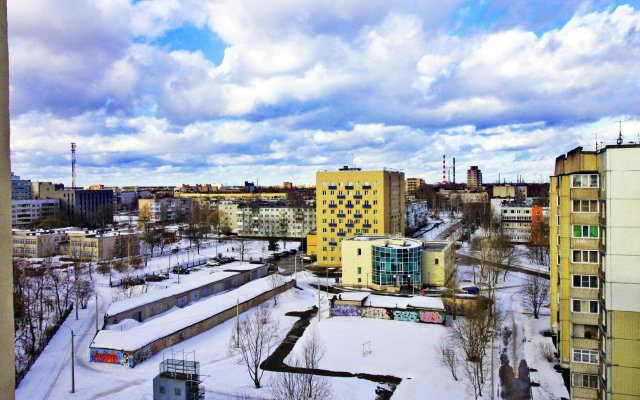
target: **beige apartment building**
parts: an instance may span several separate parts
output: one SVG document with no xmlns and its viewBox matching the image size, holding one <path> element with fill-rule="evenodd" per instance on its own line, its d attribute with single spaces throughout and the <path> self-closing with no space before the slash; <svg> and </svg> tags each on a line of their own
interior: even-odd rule
<svg viewBox="0 0 640 400">
<path fill-rule="evenodd" d="M 562 367 L 570 372 L 570 391 L 572 400 L 591 399 L 624 400 L 640 399 L 640 268 L 640 185 L 640 145 L 620 145 L 607 147 L 595 152 L 585 151 L 579 147 L 556 159 L 555 171 L 550 183 L 551 327 L 556 339 Z"/>
<path fill-rule="evenodd" d="M 22 230 L 13 230 L 12 234 L 13 248 L 13 257 L 32 257 L 37 258 L 50 257 L 61 254 L 61 245 L 67 242 L 67 235 L 64 229 L 56 229 L 54 230 L 40 230 L 36 231 Z"/>
<path fill-rule="evenodd" d="M 350 168 L 345 166 L 337 171 L 316 172 L 316 206 L 317 262 L 320 267 L 338 267 L 342 265 L 341 244 L 342 240 L 357 235 L 403 235 L 405 227 L 405 192 L 404 173 L 392 170 L 364 171 L 358 168 Z"/>
<path fill-rule="evenodd" d="M 108 231 L 71 231 L 67 232 L 68 238 L 68 253 L 70 257 L 95 261 L 103 261 L 115 258 L 122 258 L 130 256 L 138 256 L 140 249 L 139 237 L 137 233 L 125 231 Z"/>
</svg>

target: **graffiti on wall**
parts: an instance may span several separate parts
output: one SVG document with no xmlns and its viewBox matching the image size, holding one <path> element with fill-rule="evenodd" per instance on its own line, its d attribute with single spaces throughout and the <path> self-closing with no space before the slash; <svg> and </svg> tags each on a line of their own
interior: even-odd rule
<svg viewBox="0 0 640 400">
<path fill-rule="evenodd" d="M 131 353 L 126 352 L 110 350 L 96 349 L 91 349 L 90 354 L 90 362 L 94 362 L 116 364 L 120 364 L 125 366 L 134 367 L 133 357 Z"/>
<path fill-rule="evenodd" d="M 422 311 L 418 314 L 420 315 L 420 321 L 426 323 L 442 324 L 444 322 L 446 314 L 444 312 L 428 311 Z"/>
<path fill-rule="evenodd" d="M 442 311 L 415 310 L 391 309 L 376 307 L 362 307 L 350 305 L 336 305 L 330 309 L 332 316 L 359 316 L 364 318 L 368 318 L 392 320 L 413 322 L 435 324 L 444 324 L 446 317 L 446 313 Z"/>
<path fill-rule="evenodd" d="M 361 308 L 360 309 L 360 316 L 367 318 L 384 319 L 388 320 L 392 318 L 389 315 L 387 310 L 383 308 L 371 307 L 363 307 Z"/>
<path fill-rule="evenodd" d="M 357 316 L 359 315 L 358 311 L 358 307 L 354 306 L 346 305 L 340 305 L 331 308 L 331 315 L 338 316 Z"/>
</svg>

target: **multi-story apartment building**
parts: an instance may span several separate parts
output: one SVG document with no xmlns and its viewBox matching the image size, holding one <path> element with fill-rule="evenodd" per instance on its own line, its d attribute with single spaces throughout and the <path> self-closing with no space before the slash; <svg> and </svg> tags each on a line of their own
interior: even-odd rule
<svg viewBox="0 0 640 400">
<path fill-rule="evenodd" d="M 411 195 L 413 195 L 418 188 L 425 184 L 425 183 L 424 179 L 420 178 L 407 178 L 405 182 L 406 186 L 406 194 Z"/>
<path fill-rule="evenodd" d="M 414 200 L 410 201 L 405 201 L 405 226 L 407 230 L 411 230 L 419 228 L 427 224 L 428 220 L 429 211 L 428 204 L 428 200 Z"/>
<path fill-rule="evenodd" d="M 149 221 L 153 223 L 156 223 L 162 220 L 166 221 L 168 223 L 172 223 L 184 221 L 192 207 L 193 199 L 185 197 L 183 198 L 169 198 L 147 199 L 139 199 L 138 201 L 139 213 L 141 217 L 148 213 Z"/>
<path fill-rule="evenodd" d="M 482 189 L 482 173 L 478 166 L 471 166 L 467 172 L 467 186 L 469 190 L 478 190 Z"/>
<path fill-rule="evenodd" d="M 15 175 L 11 171 L 11 182 L 12 200 L 23 200 L 30 199 L 32 195 L 31 192 L 31 184 L 30 180 L 24 180 L 20 178 L 20 176 Z"/>
<path fill-rule="evenodd" d="M 350 168 L 345 166 L 337 171 L 316 172 L 317 263 L 322 267 L 341 267 L 341 243 L 343 239 L 359 234 L 372 235 L 404 234 L 405 224 L 405 194 L 404 173 L 392 170 L 364 171 L 358 168 Z"/>
<path fill-rule="evenodd" d="M 640 254 L 638 240 L 640 234 L 640 187 L 636 184 L 640 179 L 640 146 L 636 145 L 606 146 L 596 152 L 584 151 L 579 147 L 556 159 L 555 170 L 550 183 L 551 329 L 556 338 L 562 367 L 570 372 L 570 391 L 572 399 L 640 399 Z"/>
<path fill-rule="evenodd" d="M 12 200 L 12 226 L 15 228 L 25 228 L 38 221 L 46 219 L 50 219 L 57 222 L 59 219 L 59 199 L 33 199 L 29 200 Z"/>
<path fill-rule="evenodd" d="M 314 206 L 292 206 L 283 204 L 271 203 L 246 203 L 237 205 L 235 233 L 241 236 L 250 237 L 273 237 L 304 238 L 311 231 L 315 230 L 316 222 L 316 210 Z"/>
</svg>

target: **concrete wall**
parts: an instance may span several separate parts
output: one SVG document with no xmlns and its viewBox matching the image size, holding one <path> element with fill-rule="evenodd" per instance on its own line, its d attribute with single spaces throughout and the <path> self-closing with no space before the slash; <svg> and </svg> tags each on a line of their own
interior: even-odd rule
<svg viewBox="0 0 640 400">
<path fill-rule="evenodd" d="M 3 399 L 13 399 L 15 395 L 15 365 L 13 303 L 12 289 L 13 284 L 12 253 L 11 211 L 10 138 L 9 111 L 9 77 L 7 15 L 7 8 L 6 1 L 2 1 L 0 5 L 0 139 L 0 190 L 0 240 L 0 268 L 3 277 L 0 281 L 0 364 L 4 368 L 0 376 L 0 391 Z"/>
</svg>

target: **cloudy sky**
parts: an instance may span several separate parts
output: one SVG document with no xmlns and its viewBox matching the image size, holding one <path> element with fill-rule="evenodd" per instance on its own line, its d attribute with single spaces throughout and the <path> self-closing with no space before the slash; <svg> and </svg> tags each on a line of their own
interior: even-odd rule
<svg viewBox="0 0 640 400">
<path fill-rule="evenodd" d="M 552 173 L 554 157 L 579 145 L 594 150 L 596 141 L 614 141 L 620 119 L 625 140 L 640 140 L 640 1 L 622 2 L 551 0 L 438 1 L 332 0 L 209 1 L 205 0 L 8 0 L 11 89 L 12 168 L 15 173 L 34 180 L 51 180 L 70 184 L 70 141 L 78 144 L 78 184 L 141 185 L 218 182 L 235 184 L 258 179 L 260 183 L 314 183 L 316 171 L 349 164 L 369 169 L 386 167 L 403 170 L 408 177 L 421 177 L 432 183 L 441 179 L 442 155 L 456 158 L 458 181 L 465 181 L 468 166 L 479 165 L 487 182 L 521 175 L 528 181 L 543 181 Z"/>
</svg>

